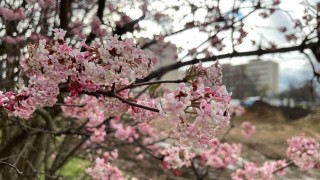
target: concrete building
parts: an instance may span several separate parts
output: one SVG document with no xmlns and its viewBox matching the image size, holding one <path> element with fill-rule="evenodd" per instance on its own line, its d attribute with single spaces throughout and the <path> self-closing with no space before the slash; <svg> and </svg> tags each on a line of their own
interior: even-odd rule
<svg viewBox="0 0 320 180">
<path fill-rule="evenodd" d="M 223 82 L 226 86 L 229 91 L 233 92 L 235 98 L 244 98 L 252 96 L 261 96 L 272 97 L 278 94 L 279 90 L 278 89 L 278 83 L 279 75 L 278 64 L 272 61 L 252 60 L 247 64 L 240 65 L 222 64 L 223 76 Z"/>
</svg>

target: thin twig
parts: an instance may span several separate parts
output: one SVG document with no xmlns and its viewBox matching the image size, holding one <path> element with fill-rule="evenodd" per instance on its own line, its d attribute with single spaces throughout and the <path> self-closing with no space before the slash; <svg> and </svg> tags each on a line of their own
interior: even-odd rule
<svg viewBox="0 0 320 180">
<path fill-rule="evenodd" d="M 155 112 L 159 112 L 159 110 L 155 108 L 150 107 L 135 103 L 131 101 L 127 100 L 120 96 L 114 94 L 113 98 L 114 97 L 118 99 L 122 102 L 130 105 L 133 106 L 148 110 Z"/>
<path fill-rule="evenodd" d="M 122 102 L 128 104 L 132 106 L 137 107 L 148 110 L 155 112 L 161 112 L 158 109 L 150 107 L 135 103 L 124 98 L 116 94 L 111 93 L 113 92 L 101 91 L 95 91 L 97 92 L 92 93 L 94 92 L 84 92 L 85 94 L 92 95 L 98 97 L 100 96 L 98 95 L 108 96 L 106 97 L 116 98 L 120 100 Z"/>
<path fill-rule="evenodd" d="M 136 141 L 133 141 L 137 143 L 136 144 L 140 147 L 148 154 L 156 159 L 161 160 L 163 159 L 163 157 L 159 157 L 153 154 L 150 149 L 149 149 L 140 142 L 135 138 L 133 139 Z"/>
<path fill-rule="evenodd" d="M 13 165 L 16 166 L 19 161 L 21 157 L 24 153 L 29 145 L 29 141 L 27 141 L 24 146 L 20 153 L 18 155 Z"/>
<path fill-rule="evenodd" d="M 22 175 L 24 173 L 22 172 L 18 169 L 18 168 L 13 165 L 9 163 L 4 161 L 0 161 L 0 164 L 3 164 L 11 167 L 11 168 L 15 170 L 18 175 Z"/>
<path fill-rule="evenodd" d="M 176 84 L 180 83 L 185 82 L 187 81 L 184 79 L 179 80 L 181 79 L 177 80 L 165 80 L 159 81 L 145 82 L 132 84 L 125 87 L 121 88 L 118 90 L 116 91 L 119 92 L 123 90 L 128 89 L 129 89 L 141 86 L 150 85 L 156 84 L 169 83 L 178 83 Z"/>
<path fill-rule="evenodd" d="M 291 161 L 289 162 L 285 165 L 274 170 L 273 170 L 272 174 L 273 174 L 286 168 L 294 164 L 294 163 L 295 162 Z"/>
<path fill-rule="evenodd" d="M 191 160 L 191 165 L 192 169 L 194 172 L 196 176 L 197 180 L 202 180 L 203 179 L 196 168 L 194 163 L 194 159 Z"/>
<path fill-rule="evenodd" d="M 61 106 L 74 107 L 83 107 L 87 105 L 85 104 L 66 104 L 60 103 L 56 103 L 55 106 Z"/>
</svg>

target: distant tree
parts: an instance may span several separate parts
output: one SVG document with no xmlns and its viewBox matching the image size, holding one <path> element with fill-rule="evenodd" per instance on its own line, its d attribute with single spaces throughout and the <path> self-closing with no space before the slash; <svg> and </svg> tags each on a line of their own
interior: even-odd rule
<svg viewBox="0 0 320 180">
<path fill-rule="evenodd" d="M 293 83 L 290 83 L 288 90 L 281 92 L 279 96 L 281 98 L 291 98 L 295 100 L 295 102 L 299 103 L 300 102 L 310 102 L 315 101 L 318 97 L 319 99 L 319 92 L 317 92 L 317 84 L 315 85 L 310 83 L 310 80 L 307 80 L 303 82 L 302 85 L 297 85 Z"/>
</svg>

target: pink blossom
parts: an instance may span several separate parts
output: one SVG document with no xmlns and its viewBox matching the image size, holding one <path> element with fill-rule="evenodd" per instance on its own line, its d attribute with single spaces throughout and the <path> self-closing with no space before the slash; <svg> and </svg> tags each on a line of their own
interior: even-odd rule
<svg viewBox="0 0 320 180">
<path fill-rule="evenodd" d="M 183 166 L 189 167 L 191 165 L 191 161 L 194 156 L 195 155 L 188 150 L 182 147 L 170 147 L 162 150 L 161 149 L 160 153 L 163 157 L 164 155 L 162 164 L 163 168 L 168 169 L 175 169 L 179 168 Z"/>
<path fill-rule="evenodd" d="M 139 153 L 136 157 L 137 160 L 143 160 L 144 159 L 144 155 L 140 153 L 140 155 Z"/>
<path fill-rule="evenodd" d="M 132 19 L 128 16 L 124 14 L 124 15 L 121 16 L 119 21 L 116 21 L 116 25 L 119 27 L 123 27 L 128 23 L 132 21 Z"/>
<path fill-rule="evenodd" d="M 105 30 L 101 28 L 102 23 L 100 19 L 98 19 L 100 18 L 96 16 L 96 18 L 95 16 L 91 23 L 92 31 L 95 34 L 100 37 L 102 37 L 106 35 L 106 31 Z"/>
<path fill-rule="evenodd" d="M 113 121 L 111 121 L 111 125 L 115 130 L 116 128 L 115 137 L 120 139 L 123 140 L 129 140 L 127 141 L 132 142 L 139 137 L 139 135 L 132 126 L 124 126 L 124 125 L 120 123 L 116 123 L 113 119 Z"/>
<path fill-rule="evenodd" d="M 191 68 L 186 74 L 186 78 L 193 82 L 191 87 L 186 85 L 188 84 L 182 83 L 178 84 L 176 90 L 168 93 L 164 95 L 164 99 L 162 97 L 158 106 L 161 115 L 176 122 L 179 134 L 180 142 L 184 145 L 198 146 L 207 144 L 207 142 L 217 136 L 229 123 L 230 116 L 229 107 L 231 96 L 232 95 L 227 92 L 225 87 L 220 85 L 222 72 L 218 64 L 216 64 L 207 68 L 202 68 L 202 66 L 196 66 Z M 193 116 L 194 120 L 193 122 L 188 121 L 188 117 Z M 201 82 L 206 82 L 210 86 L 206 87 Z M 210 77 L 214 77 L 211 80 Z"/>
<path fill-rule="evenodd" d="M 117 159 L 119 154 L 118 155 L 118 151 L 119 150 L 115 149 L 109 152 L 105 152 L 103 155 L 103 156 L 106 162 L 107 161 L 112 161 L 116 159 Z"/>
<path fill-rule="evenodd" d="M 239 157 L 240 155 L 241 150 L 241 146 L 236 144 L 220 143 L 218 139 L 215 139 L 210 141 L 210 149 L 203 152 L 199 154 L 200 158 L 202 164 L 205 164 L 211 166 L 215 168 L 225 168 L 229 166 L 229 165 L 233 165 L 237 163 L 239 161 L 234 157 Z"/>
<path fill-rule="evenodd" d="M 97 128 L 93 128 L 93 133 L 90 138 L 91 141 L 97 143 L 103 142 L 105 138 L 106 134 L 105 125 L 101 125 L 103 126 Z"/>
<path fill-rule="evenodd" d="M 320 144 L 310 137 L 305 137 L 304 133 L 303 135 L 293 137 L 287 140 L 288 142 L 287 155 L 294 163 L 296 165 L 301 169 L 305 171 L 307 171 L 316 168 L 320 168 Z"/>
<path fill-rule="evenodd" d="M 55 29 L 53 30 L 54 34 L 54 40 L 63 40 L 66 34 L 66 31 L 65 31 L 61 29 Z"/>
<path fill-rule="evenodd" d="M 281 160 L 277 161 L 273 161 L 265 162 L 262 167 L 258 167 L 255 163 L 251 162 L 246 163 L 244 169 L 240 169 L 236 170 L 236 172 L 231 175 L 233 180 L 247 180 L 247 179 L 251 180 L 256 179 L 271 180 L 275 179 L 275 175 L 277 175 L 281 176 L 285 175 L 285 169 L 282 170 L 275 173 L 273 172 L 276 170 L 285 166 L 286 164 L 285 160 Z"/>
<path fill-rule="evenodd" d="M 26 18 L 26 16 L 24 12 L 24 9 L 22 8 L 18 8 L 14 10 L 13 10 L 6 8 L 0 8 L 0 16 L 1 16 L 6 20 L 11 21 L 22 20 Z"/>
<path fill-rule="evenodd" d="M 241 131 L 244 136 L 248 138 L 249 137 L 253 135 L 256 130 L 256 127 L 249 122 L 247 121 L 245 122 L 243 122 L 241 126 L 242 127 L 242 131 Z"/>
<path fill-rule="evenodd" d="M 244 106 L 243 108 L 241 105 L 231 105 L 230 110 L 230 114 L 237 116 L 240 116 L 244 114 L 245 112 Z"/>
<path fill-rule="evenodd" d="M 75 21 L 74 21 L 69 25 L 70 31 L 70 33 L 74 35 L 79 37 L 80 38 L 84 39 L 87 36 L 82 33 L 84 26 L 83 22 L 82 22 L 78 20 Z"/>
<path fill-rule="evenodd" d="M 39 0 L 38 2 L 41 8 L 45 9 L 46 8 L 55 8 L 56 4 L 56 1 L 54 0 Z"/>
<path fill-rule="evenodd" d="M 136 121 L 139 121 L 144 122 L 149 121 L 157 117 L 158 115 L 158 113 L 148 110 L 141 108 L 135 107 L 131 107 L 128 112 L 132 118 Z M 155 108 L 157 103 L 156 102 L 155 100 L 150 100 L 147 99 L 143 100 L 138 100 L 137 103 L 143 105 L 147 107 Z"/>
<path fill-rule="evenodd" d="M 19 36 L 14 37 L 8 36 L 4 36 L 2 40 L 7 43 L 10 44 L 16 44 L 21 42 L 22 40 L 23 42 L 23 37 Z"/>
<path fill-rule="evenodd" d="M 112 166 L 110 163 L 103 159 L 99 158 L 97 158 L 92 166 L 85 171 L 94 179 L 97 180 L 120 180 L 124 179 L 122 174 L 120 170 L 116 167 Z"/>
</svg>

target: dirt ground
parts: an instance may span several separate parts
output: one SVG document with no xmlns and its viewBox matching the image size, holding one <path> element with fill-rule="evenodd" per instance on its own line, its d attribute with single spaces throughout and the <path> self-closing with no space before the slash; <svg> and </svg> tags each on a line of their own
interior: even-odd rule
<svg viewBox="0 0 320 180">
<path fill-rule="evenodd" d="M 227 134 L 225 141 L 232 143 L 242 143 L 242 156 L 245 160 L 254 162 L 260 165 L 267 160 L 273 160 L 286 159 L 287 139 L 293 136 L 296 136 L 303 133 L 314 138 L 319 142 L 320 140 L 320 110 L 312 112 L 302 117 L 289 119 L 290 115 L 283 113 L 288 113 L 288 111 L 283 111 L 278 108 L 272 108 L 264 106 L 259 106 L 248 109 L 246 114 L 240 117 L 233 118 L 234 128 Z M 154 180 L 163 179 L 195 179 L 191 169 L 184 169 L 181 177 L 174 176 L 172 172 L 166 171 L 159 168 L 159 161 L 152 159 L 144 160 L 139 163 L 124 149 L 122 154 L 126 154 L 128 156 L 118 162 L 123 172 L 129 177 L 134 177 L 138 179 L 156 179 Z M 287 169 L 287 175 L 283 178 L 279 179 L 290 179 L 295 180 L 299 179 L 306 180 L 315 180 L 320 179 L 320 172 L 314 171 L 307 173 L 303 173 L 294 166 Z M 246 138 L 242 135 L 240 126 L 243 121 L 249 121 L 256 126 L 256 133 L 250 138 Z M 217 174 L 216 170 L 210 169 L 208 175 Z M 230 179 L 230 177 L 225 178 L 214 178 L 209 176 L 207 179 Z M 226 173 L 230 173 L 233 171 L 225 172 Z"/>
</svg>

